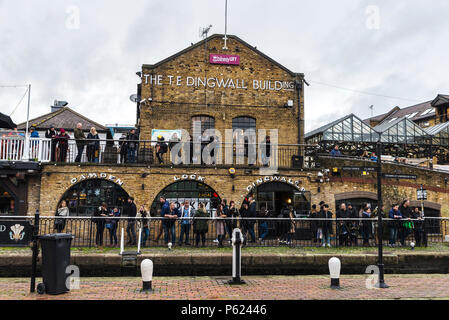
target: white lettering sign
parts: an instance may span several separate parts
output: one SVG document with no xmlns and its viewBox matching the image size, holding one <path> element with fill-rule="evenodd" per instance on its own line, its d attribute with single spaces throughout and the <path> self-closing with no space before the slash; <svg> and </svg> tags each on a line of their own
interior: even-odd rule
<svg viewBox="0 0 449 320">
<path fill-rule="evenodd" d="M 120 186 L 121 186 L 125 183 L 122 180 L 112 175 L 109 175 L 105 173 L 99 173 L 101 174 L 93 173 L 89 173 L 87 174 L 83 174 L 78 177 L 80 178 L 75 177 L 70 180 L 71 184 L 73 185 L 84 180 L 89 179 L 102 179 L 114 182 L 115 183 Z"/>
<path fill-rule="evenodd" d="M 161 86 L 165 85 L 172 86 L 181 86 L 184 82 L 187 87 L 200 88 L 220 88 L 239 89 L 244 90 L 248 89 L 248 85 L 247 81 L 243 79 L 219 78 L 210 77 L 212 78 L 188 76 L 184 78 L 181 76 L 177 76 L 176 81 L 172 80 L 176 77 L 172 75 L 160 75 L 142 74 L 142 83 L 147 84 Z M 279 91 L 283 90 L 292 91 L 295 89 L 295 81 L 265 80 L 252 80 L 252 89 L 257 90 Z"/>
<path fill-rule="evenodd" d="M 246 188 L 249 194 L 249 192 L 250 192 L 258 186 L 265 183 L 278 181 L 289 184 L 298 189 L 300 189 L 299 185 L 301 184 L 301 181 L 294 181 L 290 178 L 275 176 L 265 176 L 264 178 L 260 178 L 256 180 L 256 181 L 252 183 Z"/>
</svg>

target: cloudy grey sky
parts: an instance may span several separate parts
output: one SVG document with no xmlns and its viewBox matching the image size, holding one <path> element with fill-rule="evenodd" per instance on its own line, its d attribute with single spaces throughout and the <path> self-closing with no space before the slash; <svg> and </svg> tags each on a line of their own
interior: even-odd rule
<svg viewBox="0 0 449 320">
<path fill-rule="evenodd" d="M 370 0 L 317 0 L 313 1 L 299 0 L 229 0 L 229 33 L 237 35 L 291 70 L 304 73 L 311 86 L 306 89 L 306 131 L 352 112 L 364 118 L 371 116 L 369 106 L 374 105 L 375 114 L 388 111 L 396 105 L 403 107 L 432 99 L 439 93 L 449 93 L 448 79 L 449 63 L 449 0 Z M 134 93 L 139 79 L 135 74 L 144 63 L 152 64 L 200 40 L 198 31 L 201 26 L 213 25 L 212 33 L 224 33 L 224 0 L 136 0 L 130 1 L 0 0 L 0 85 L 32 84 L 30 117 L 34 117 L 48 112 L 54 99 L 67 100 L 73 108 L 100 123 L 135 123 L 135 105 L 129 101 L 129 96 Z M 23 95 L 26 88 L 0 88 L 0 112 L 11 114 Z M 26 120 L 26 98 L 12 115 L 16 123 Z M 375 95 L 362 94 L 355 91 L 368 92 Z M 340 89 L 333 86 L 350 89 L 354 91 Z"/>
</svg>

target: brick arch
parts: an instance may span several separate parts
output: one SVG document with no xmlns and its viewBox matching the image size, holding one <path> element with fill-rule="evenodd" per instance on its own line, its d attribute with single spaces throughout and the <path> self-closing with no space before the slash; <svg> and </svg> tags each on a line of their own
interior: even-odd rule
<svg viewBox="0 0 449 320">
<path fill-rule="evenodd" d="M 68 183 L 68 186 L 64 189 L 62 193 L 60 193 L 58 202 L 56 204 L 56 208 L 54 208 L 54 212 L 56 212 L 57 211 L 59 206 L 62 201 L 63 200 L 67 200 L 62 197 L 69 191 L 69 190 L 78 185 L 86 181 L 93 180 L 101 180 L 109 182 L 116 185 L 122 189 L 128 196 L 132 196 L 124 186 L 116 183 L 115 182 L 108 179 L 98 177 L 96 178 L 87 178 L 77 182 L 78 183 L 71 184 L 73 183 Z"/>
<path fill-rule="evenodd" d="M 206 186 L 211 189 L 214 193 L 216 193 L 220 201 L 220 203 L 223 198 L 217 190 L 214 185 L 212 185 L 203 181 L 200 181 L 192 179 L 180 179 L 182 180 L 175 181 L 163 186 L 154 196 L 154 198 L 150 205 L 149 206 L 151 211 L 154 207 L 154 204 L 158 202 L 159 200 L 158 196 L 163 193 L 166 189 L 175 184 L 182 182 L 195 182 L 200 183 Z"/>
<path fill-rule="evenodd" d="M 347 192 L 336 194 L 334 195 L 335 199 L 335 201 L 345 200 L 354 199 L 368 199 L 377 201 L 377 194 L 372 192 L 360 191 L 354 191 L 352 192 Z"/>
</svg>

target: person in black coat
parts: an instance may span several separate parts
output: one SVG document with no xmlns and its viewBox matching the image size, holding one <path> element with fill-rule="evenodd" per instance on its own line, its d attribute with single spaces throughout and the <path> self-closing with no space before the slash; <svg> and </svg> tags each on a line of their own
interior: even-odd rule
<svg viewBox="0 0 449 320">
<path fill-rule="evenodd" d="M 137 208 L 133 197 L 129 197 L 128 200 L 128 204 L 125 206 L 124 211 L 124 216 L 130 218 L 134 218 L 132 219 L 128 219 L 128 221 L 126 231 L 128 236 L 128 240 L 127 244 L 130 245 L 136 245 L 137 243 L 135 227 L 136 223 Z"/>
<path fill-rule="evenodd" d="M 348 240 L 349 238 L 349 233 L 348 222 L 350 221 L 344 220 L 339 220 L 341 221 L 337 221 L 337 232 L 339 240 L 339 245 L 342 246 L 348 246 L 349 242 Z M 349 218 L 349 214 L 347 210 L 346 205 L 345 203 L 342 203 L 339 209 L 336 214 L 337 220 L 340 219 L 345 219 Z"/>
<path fill-rule="evenodd" d="M 316 220 L 311 220 L 310 223 L 310 228 L 311 230 L 313 243 L 316 244 L 318 239 L 318 233 L 317 235 L 318 227 L 318 221 Z M 311 210 L 309 214 L 309 218 L 311 219 L 315 219 L 318 218 L 318 213 L 316 204 L 314 204 L 313 206 L 312 204 Z"/>
<path fill-rule="evenodd" d="M 332 221 L 333 213 L 329 210 L 329 206 L 328 204 L 324 204 L 323 206 L 323 210 L 319 212 L 319 218 L 323 219 L 327 219 L 325 220 L 321 220 L 320 219 L 319 224 L 323 232 L 322 245 L 324 248 L 326 246 L 331 247 L 330 241 L 330 237 L 333 232 L 332 225 Z"/>
<path fill-rule="evenodd" d="M 51 139 L 51 162 L 55 162 L 56 160 L 56 147 L 58 142 L 57 137 L 58 134 L 57 133 L 53 124 L 52 126 L 51 124 L 50 129 L 47 130 L 45 134 L 45 138 L 50 139 Z"/>
<path fill-rule="evenodd" d="M 405 246 L 405 241 L 407 237 L 410 233 L 412 229 L 409 226 L 411 222 L 412 211 L 410 205 L 410 201 L 408 200 L 404 200 L 402 204 L 399 208 L 399 210 L 401 213 L 402 217 L 405 221 L 400 225 L 399 230 L 399 237 L 401 245 L 401 246 Z"/>
<path fill-rule="evenodd" d="M 139 138 L 135 131 L 135 129 L 131 129 L 126 138 L 127 142 L 127 159 L 128 163 L 136 163 L 136 154 L 138 146 L 138 142 Z"/>
<path fill-rule="evenodd" d="M 252 197 L 249 197 L 248 215 L 246 216 L 249 218 L 255 218 L 257 217 L 257 213 L 256 202 Z M 256 238 L 254 229 L 255 221 L 256 220 L 251 219 L 247 221 L 248 231 L 249 234 L 251 238 L 251 241 L 249 242 L 253 243 L 256 242 Z"/>
<path fill-rule="evenodd" d="M 357 210 L 355 210 L 350 202 L 348 202 L 347 205 L 347 209 L 349 218 L 353 218 L 354 220 L 349 221 L 347 224 L 349 231 L 349 245 L 352 246 L 352 245 L 357 246 L 358 244 L 359 221 L 355 219 L 359 218 Z"/>
<path fill-rule="evenodd" d="M 363 246 L 369 246 L 369 242 L 370 236 L 372 233 L 372 224 L 371 220 L 367 220 L 371 218 L 371 208 L 367 207 L 365 207 L 362 214 L 362 218 L 366 220 L 362 220 L 361 225 L 362 234 L 363 238 Z"/>
<path fill-rule="evenodd" d="M 96 244 L 99 248 L 103 246 L 103 237 L 105 226 L 105 219 L 102 218 L 104 217 L 108 217 L 109 211 L 108 213 L 107 204 L 103 202 L 102 204 L 94 214 L 95 219 L 94 220 L 97 226 L 96 235 Z"/>
<path fill-rule="evenodd" d="M 425 220 L 424 216 L 420 211 L 418 207 L 415 207 L 411 214 L 411 218 L 417 221 L 412 222 L 414 223 L 414 235 L 416 243 L 416 246 L 423 246 L 427 247 L 427 235 L 425 229 Z"/>
</svg>

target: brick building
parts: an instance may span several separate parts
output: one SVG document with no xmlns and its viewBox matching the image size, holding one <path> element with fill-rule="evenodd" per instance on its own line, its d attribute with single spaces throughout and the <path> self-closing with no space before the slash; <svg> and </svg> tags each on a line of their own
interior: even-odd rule
<svg viewBox="0 0 449 320">
<path fill-rule="evenodd" d="M 41 163 L 40 174 L 30 178 L 27 188 L 28 214 L 39 208 L 43 215 L 53 215 L 62 199 L 68 201 L 71 216 L 90 216 L 104 200 L 110 206 L 122 207 L 128 196 L 134 196 L 138 205 L 144 204 L 151 209 L 153 215 L 157 214 L 159 195 L 165 195 L 168 199 L 179 203 L 188 198 L 195 207 L 200 202 L 205 202 L 212 213 L 221 199 L 235 200 L 239 206 L 250 193 L 256 196 L 259 208 L 264 205 L 276 216 L 285 205 L 293 205 L 299 214 L 306 214 L 312 204 L 325 200 L 334 212 L 337 205 L 343 201 L 351 201 L 358 208 L 364 201 L 376 205 L 377 199 L 375 173 L 344 169 L 373 165 L 370 161 L 358 163 L 352 160 L 321 157 L 319 167 L 307 167 L 292 161 L 303 152 L 297 145 L 304 143 L 304 75 L 291 71 L 236 36 L 229 36 L 228 49 L 223 51 L 223 35 L 213 35 L 154 65 L 143 65 L 140 74 L 142 82 L 138 87 L 140 98 L 137 107 L 137 123 L 140 139 L 136 163 L 124 163 L 114 160 L 120 157 L 119 150 L 111 148 L 116 153 L 107 157 L 110 161 L 96 164 L 78 163 Z M 185 165 L 174 166 L 167 162 L 161 165 L 155 160 L 154 146 L 148 142 L 159 135 L 182 129 L 192 134 L 193 121 L 201 121 L 202 127 L 220 129 L 278 129 L 279 144 L 291 145 L 291 149 L 279 150 L 285 155 L 276 172 L 266 173 L 259 164 L 251 166 L 247 164 Z M 429 199 L 424 206 L 436 216 L 449 216 L 449 191 L 445 174 L 426 169 L 397 164 L 385 164 L 384 172 L 411 175 L 409 180 L 384 179 L 384 198 L 390 201 L 399 201 L 405 198 L 416 199 L 416 190 L 422 183 L 429 192 Z M 146 149 L 154 150 L 147 154 Z"/>
<path fill-rule="evenodd" d="M 279 129 L 279 144 L 297 144 L 304 143 L 304 75 L 291 71 L 236 36 L 228 36 L 227 50 L 223 49 L 223 35 L 216 34 L 153 65 L 142 65 L 142 83 L 139 87 L 140 94 L 144 102 L 138 105 L 138 122 L 141 140 L 150 140 L 152 130 L 157 129 L 165 130 L 184 129 L 191 133 L 192 121 L 197 119 L 221 131 L 243 126 L 267 129 Z M 236 61 L 225 62 L 226 58 L 235 58 Z"/>
</svg>

